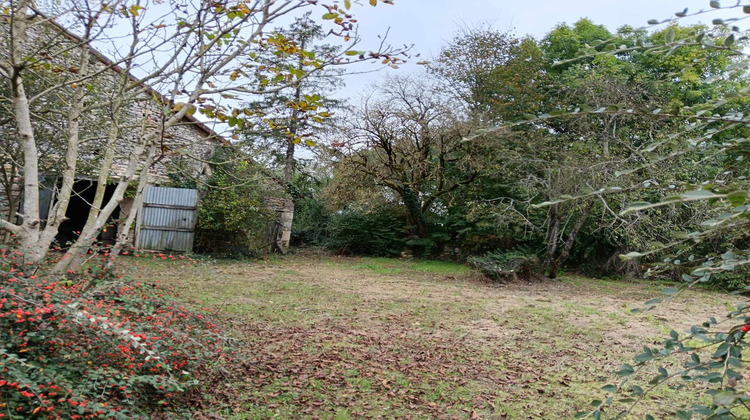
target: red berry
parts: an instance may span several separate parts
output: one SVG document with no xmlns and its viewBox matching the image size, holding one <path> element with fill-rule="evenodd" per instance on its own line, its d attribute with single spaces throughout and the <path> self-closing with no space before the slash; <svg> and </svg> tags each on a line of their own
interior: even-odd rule
<svg viewBox="0 0 750 420">
<path fill-rule="evenodd" d="M 750 325 L 743 325 L 741 329 L 741 331 L 746 332 L 750 331 Z"/>
</svg>

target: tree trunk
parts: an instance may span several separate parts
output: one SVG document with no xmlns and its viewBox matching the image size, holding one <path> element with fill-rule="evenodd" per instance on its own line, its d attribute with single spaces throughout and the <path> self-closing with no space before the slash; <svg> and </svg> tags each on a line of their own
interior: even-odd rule
<svg viewBox="0 0 750 420">
<path fill-rule="evenodd" d="M 422 207 L 419 203 L 417 195 L 414 191 L 406 189 L 400 194 L 407 210 L 407 220 L 410 225 L 419 238 L 426 238 L 428 235 L 427 225 L 422 211 Z"/>
<path fill-rule="evenodd" d="M 277 241 L 278 249 L 283 253 L 288 249 L 293 225 L 294 211 L 295 206 L 294 199 L 290 196 L 283 198 L 279 221 L 281 226 L 280 235 Z M 290 140 L 288 144 L 285 157 L 284 178 L 285 186 L 288 188 L 292 181 L 294 172 L 294 162 L 295 143 Z M 290 129 L 292 136 L 296 136 L 297 130 L 296 124 L 293 122 Z M 300 87 L 298 85 L 295 95 L 295 100 L 299 100 L 301 93 Z M 292 114 L 293 121 L 297 118 L 297 112 L 295 108 Z M 289 191 L 285 192 L 288 196 Z"/>
<path fill-rule="evenodd" d="M 108 136 L 107 149 L 100 165 L 95 196 L 88 214 L 86 222 L 78 238 L 65 255 L 60 260 L 53 269 L 53 273 L 61 273 L 67 270 L 77 270 L 84 261 L 87 252 L 98 235 L 98 232 L 101 227 L 98 222 L 99 217 L 102 212 L 102 206 L 111 169 L 112 164 L 114 160 L 116 142 L 119 131 L 117 124 L 113 124 Z M 110 201 L 115 198 L 113 196 Z"/>
<path fill-rule="evenodd" d="M 10 62 L 13 69 L 10 77 L 12 104 L 16 126 L 24 156 L 23 174 L 24 178 L 23 191 L 23 220 L 21 226 L 17 228 L 8 221 L 0 222 L 4 229 L 18 235 L 22 250 L 30 260 L 39 260 L 43 254 L 35 246 L 39 239 L 40 226 L 39 213 L 39 189 L 38 152 L 32 125 L 30 107 L 29 102 L 21 72 L 24 60 L 23 55 L 24 45 L 27 40 L 28 16 L 29 1 L 20 0 L 12 11 L 13 15 L 11 29 Z"/>
<path fill-rule="evenodd" d="M 104 207 L 102 206 L 107 184 L 110 177 L 111 166 L 114 161 L 118 138 L 121 132 L 119 124 L 116 119 L 124 103 L 121 95 L 113 104 L 113 121 L 108 133 L 105 154 L 99 166 L 99 172 L 95 197 L 88 214 L 86 223 L 78 239 L 68 251 L 60 260 L 53 269 L 53 273 L 62 273 L 68 270 L 77 271 L 85 260 L 86 254 L 95 241 L 98 234 L 122 201 L 130 182 L 135 177 L 141 157 L 145 151 L 144 143 L 146 142 L 147 118 L 143 118 L 141 122 L 139 142 L 132 147 L 127 167 L 110 199 Z M 130 80 L 126 77 L 121 80 L 123 89 Z M 144 164 L 149 165 L 150 160 Z"/>
<path fill-rule="evenodd" d="M 77 170 L 77 163 L 79 158 L 80 134 L 80 128 L 81 118 L 83 114 L 84 102 L 87 92 L 85 84 L 81 84 L 75 88 L 67 117 L 67 134 L 65 160 L 65 168 L 62 173 L 62 184 L 58 194 L 57 201 L 54 205 L 46 225 L 39 236 L 37 243 L 33 245 L 35 258 L 31 261 L 39 261 L 46 255 L 59 230 L 60 225 L 66 220 L 66 213 L 74 187 Z M 84 45 L 80 50 L 80 74 L 87 74 L 90 64 L 90 51 L 88 45 Z M 38 182 L 37 180 L 36 203 L 36 216 L 39 220 L 38 212 L 39 202 Z M 28 155 L 24 156 L 28 160 Z"/>
<path fill-rule="evenodd" d="M 554 205 L 548 210 L 547 223 L 546 245 L 547 247 L 544 265 L 547 269 L 553 264 L 557 246 L 557 239 L 559 232 L 560 220 L 560 216 L 558 213 L 558 205 Z"/>
<path fill-rule="evenodd" d="M 106 265 L 106 269 L 110 269 L 118 256 L 129 239 L 129 233 L 135 221 L 137 214 L 141 210 L 146 187 L 148 184 L 149 169 L 156 155 L 156 145 L 150 145 L 147 156 L 140 174 L 133 205 L 124 224 L 122 222 L 118 228 L 118 233 L 116 242 L 111 251 Z"/>
<path fill-rule="evenodd" d="M 578 233 L 587 219 L 593 207 L 593 203 L 589 203 L 571 230 L 560 254 L 555 260 L 554 258 L 549 266 L 549 272 L 548 277 L 552 279 L 556 278 L 558 267 L 560 266 L 568 259 Z"/>
<path fill-rule="evenodd" d="M 295 205 L 293 199 L 289 198 L 284 198 L 283 200 L 282 209 L 280 213 L 280 223 L 281 227 L 280 232 L 280 237 L 278 241 L 279 249 L 284 253 L 288 248 L 290 243 L 292 227 L 293 225 L 294 209 Z"/>
<path fill-rule="evenodd" d="M 288 197 L 284 199 L 280 216 L 280 221 L 281 229 L 277 244 L 279 249 L 284 252 L 288 249 L 290 242 L 293 225 L 294 212 L 295 206 L 293 197 Z M 285 157 L 284 180 L 287 187 L 292 183 L 295 166 L 295 161 L 294 157 L 295 149 L 295 142 L 298 131 L 298 124 L 299 112 L 297 106 L 292 109 L 291 123 L 289 128 L 291 137 L 287 147 Z M 301 81 L 298 81 L 295 88 L 294 99 L 295 103 L 299 103 L 302 98 L 302 88 Z M 301 48 L 303 51 L 307 45 L 303 37 L 301 44 Z M 300 68 L 304 67 L 303 60 L 303 56 L 300 59 Z"/>
<path fill-rule="evenodd" d="M 50 246 L 56 235 L 60 224 L 65 220 L 65 215 L 73 188 L 78 156 L 80 119 L 82 114 L 86 92 L 85 84 L 81 83 L 74 89 L 67 115 L 65 166 L 61 188 L 58 194 L 58 201 L 53 207 L 50 218 L 45 228 L 41 230 L 41 221 L 39 213 L 39 183 L 38 150 L 33 130 L 29 100 L 25 88 L 22 72 L 25 66 L 24 45 L 28 40 L 28 31 L 30 17 L 28 13 L 30 1 L 20 0 L 12 11 L 11 28 L 11 40 L 9 56 L 12 69 L 10 77 L 13 110 L 17 130 L 21 140 L 24 159 L 23 220 L 20 229 L 7 221 L 0 221 L 0 227 L 19 236 L 21 250 L 28 262 L 37 262 L 46 256 Z M 80 44 L 79 71 L 81 75 L 86 75 L 90 66 L 90 50 L 87 43 Z M 91 21 L 86 33 L 91 29 Z"/>
</svg>

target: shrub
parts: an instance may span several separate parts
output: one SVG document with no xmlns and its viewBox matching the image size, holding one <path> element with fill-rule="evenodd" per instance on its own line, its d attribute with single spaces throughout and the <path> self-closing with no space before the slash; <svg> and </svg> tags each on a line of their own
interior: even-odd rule
<svg viewBox="0 0 750 420">
<path fill-rule="evenodd" d="M 326 209 L 323 203 L 313 198 L 297 201 L 295 209 L 295 216 L 292 234 L 292 244 L 296 246 L 304 245 L 321 246 L 325 246 L 330 239 L 330 231 L 331 221 L 333 216 L 331 212 Z"/>
<path fill-rule="evenodd" d="M 256 165 L 238 158 L 233 150 L 220 148 L 215 151 L 214 162 L 214 170 L 206 185 L 201 187 L 201 201 L 199 206 L 194 248 L 197 253 L 205 253 L 228 257 L 244 257 L 256 255 L 252 248 L 253 242 L 266 228 L 267 221 L 271 219 L 273 213 L 265 201 L 269 197 L 267 176 L 259 174 Z"/>
<path fill-rule="evenodd" d="M 19 251 L 4 251 L 0 253 L 0 388 L 0 416 L 13 419 L 32 418 L 151 418 L 157 412 L 179 413 L 189 390 L 200 384 L 199 376 L 207 374 L 209 365 L 222 358 L 226 342 L 208 316 L 207 310 L 195 304 L 178 300 L 171 288 L 160 285 L 157 281 L 142 283 L 113 275 L 107 280 L 100 270 L 89 270 L 87 275 L 70 273 L 63 277 L 44 276 L 39 265 L 25 264 Z"/>
<path fill-rule="evenodd" d="M 529 254 L 517 251 L 511 251 L 502 253 L 488 253 L 481 257 L 470 257 L 467 262 L 492 280 L 505 281 L 520 279 L 526 280 L 532 278 L 539 264 L 538 258 L 534 255 Z"/>
<path fill-rule="evenodd" d="M 750 267 L 746 266 L 738 266 L 732 271 L 725 271 L 712 274 L 710 278 L 710 284 L 718 288 L 730 291 L 743 290 L 750 284 Z"/>
<path fill-rule="evenodd" d="M 415 237 L 406 241 L 406 245 L 414 256 L 422 258 L 438 258 L 452 237 L 447 233 L 438 231 L 435 229 L 430 232 L 428 236 L 424 238 Z"/>
<path fill-rule="evenodd" d="M 405 224 L 395 213 L 386 209 L 382 209 L 372 212 L 364 212 L 348 210 L 334 216 L 331 221 L 330 234 L 326 247 L 341 253 L 389 257 L 399 255 L 405 244 L 402 235 L 401 228 Z"/>
</svg>

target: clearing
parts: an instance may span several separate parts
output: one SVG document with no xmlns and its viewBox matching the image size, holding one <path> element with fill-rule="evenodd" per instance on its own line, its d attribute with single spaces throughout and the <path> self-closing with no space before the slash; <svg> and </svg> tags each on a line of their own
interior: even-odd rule
<svg viewBox="0 0 750 420">
<path fill-rule="evenodd" d="M 594 399 L 606 394 L 599 388 L 612 378 L 611 372 L 632 358 L 644 344 L 657 345 L 673 328 L 682 334 L 691 325 L 725 313 L 735 298 L 715 292 L 693 291 L 678 295 L 675 302 L 646 313 L 632 314 L 630 310 L 659 294 L 664 285 L 652 283 L 596 280 L 572 276 L 532 283 L 490 284 L 464 266 L 443 262 L 334 257 L 322 254 L 289 256 L 260 262 L 201 262 L 191 265 L 145 260 L 134 271 L 139 277 L 179 283 L 178 291 L 220 311 L 243 359 L 222 379 L 218 379 L 213 397 L 222 414 L 231 419 L 280 418 L 350 418 L 373 417 L 427 418 L 570 418 Z M 665 415 L 674 411 L 670 404 L 658 404 L 658 400 L 678 403 L 693 400 L 697 391 L 663 389 L 650 396 L 648 411 Z"/>
</svg>

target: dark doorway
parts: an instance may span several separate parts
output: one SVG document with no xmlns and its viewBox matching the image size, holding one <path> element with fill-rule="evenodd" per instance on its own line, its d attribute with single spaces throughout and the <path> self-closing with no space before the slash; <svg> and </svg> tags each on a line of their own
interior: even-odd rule
<svg viewBox="0 0 750 420">
<path fill-rule="evenodd" d="M 56 240 L 61 246 L 66 247 L 73 243 L 78 237 L 86 222 L 92 202 L 93 202 L 98 182 L 90 180 L 75 180 L 73 191 L 66 213 L 67 220 L 61 224 Z M 120 210 L 119 206 L 113 213 L 98 238 L 104 245 L 113 245 L 116 237 L 116 228 L 110 227 L 113 220 L 119 220 Z M 113 195 L 116 185 L 107 185 L 102 206 L 106 205 Z"/>
</svg>

